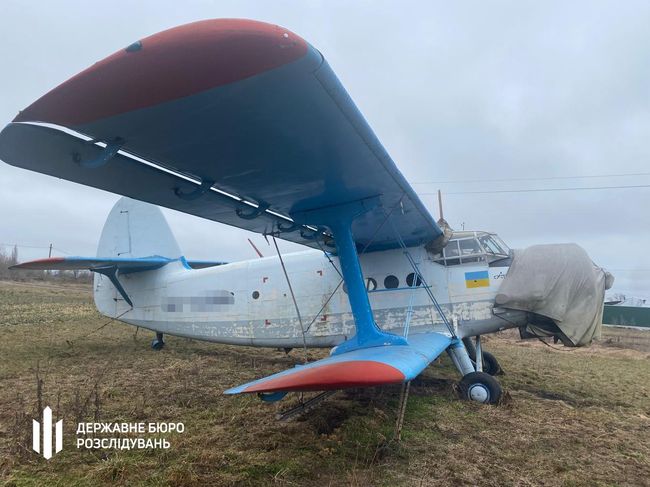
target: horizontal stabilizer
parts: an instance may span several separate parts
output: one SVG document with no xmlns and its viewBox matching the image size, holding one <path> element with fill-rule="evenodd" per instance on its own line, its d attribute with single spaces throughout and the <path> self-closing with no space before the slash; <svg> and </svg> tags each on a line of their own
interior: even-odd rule
<svg viewBox="0 0 650 487">
<path fill-rule="evenodd" d="M 317 391 L 361 387 L 368 387 L 406 382 L 416 377 L 451 344 L 452 337 L 433 332 L 414 335 L 408 338 L 408 345 L 393 345 L 365 348 L 339 354 L 285 371 L 226 390 L 225 394 L 298 391 Z"/>
<path fill-rule="evenodd" d="M 134 258 L 126 258 L 112 257 L 108 258 L 92 257 L 59 257 L 35 260 L 22 263 L 11 267 L 11 269 L 36 270 L 88 270 L 92 271 L 103 270 L 107 268 L 116 268 L 122 274 L 153 270 L 160 268 L 169 263 L 180 259 L 171 259 L 159 256 L 150 256 L 152 257 Z M 209 261 L 183 261 L 194 269 L 223 265 L 223 262 Z"/>
</svg>

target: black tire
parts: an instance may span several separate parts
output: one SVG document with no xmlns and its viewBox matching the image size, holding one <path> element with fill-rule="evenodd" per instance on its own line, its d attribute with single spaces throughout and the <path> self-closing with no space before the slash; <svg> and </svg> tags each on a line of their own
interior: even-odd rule
<svg viewBox="0 0 650 487">
<path fill-rule="evenodd" d="M 156 339 L 153 339 L 151 345 L 152 349 L 158 351 L 162 350 L 165 344 L 164 341 Z"/>
<path fill-rule="evenodd" d="M 497 404 L 500 400 L 503 392 L 499 382 L 490 375 L 484 372 L 473 372 L 464 376 L 459 383 L 459 392 L 462 399 L 487 404 Z"/>
<path fill-rule="evenodd" d="M 492 376 L 502 375 L 503 371 L 499 363 L 494 355 L 489 352 L 482 352 L 483 362 L 483 372 L 484 372 Z"/>
<path fill-rule="evenodd" d="M 486 351 L 482 351 L 483 363 L 483 371 L 493 376 L 502 375 L 503 371 L 498 361 L 494 355 Z M 476 349 L 473 341 L 468 337 L 462 339 L 463 343 L 464 343 L 467 350 L 469 356 L 472 361 L 476 362 Z"/>
</svg>

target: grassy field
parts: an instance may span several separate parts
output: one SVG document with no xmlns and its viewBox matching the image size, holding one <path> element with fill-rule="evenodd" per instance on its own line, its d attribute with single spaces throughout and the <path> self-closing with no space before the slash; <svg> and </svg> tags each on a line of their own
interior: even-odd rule
<svg viewBox="0 0 650 487">
<path fill-rule="evenodd" d="M 399 393 L 399 387 L 337 393 L 304 418 L 286 423 L 276 422 L 275 413 L 295 403 L 295 398 L 274 404 L 261 403 L 254 397 L 224 397 L 223 389 L 296 364 L 301 353 L 216 345 L 168 336 L 166 349 L 157 353 L 148 348 L 153 333 L 114 322 L 100 329 L 107 320 L 96 313 L 88 287 L 0 283 L 0 480 L 7 485 L 314 485 L 650 485 L 650 348 L 637 345 L 636 350 L 600 345 L 568 352 L 551 349 L 539 343 L 521 342 L 511 335 L 487 339 L 485 347 L 497 356 L 506 372 L 500 379 L 507 392 L 504 404 L 493 408 L 459 401 L 454 392 L 455 371 L 446 357 L 433 365 L 412 385 L 401 444 L 391 442 Z M 172 445 L 168 450 L 78 450 L 75 446 L 75 423 L 98 420 L 106 422 L 184 422 L 185 433 L 165 435 Z M 31 451 L 31 418 L 38 419 L 37 374 L 42 382 L 41 403 L 52 407 L 55 416 L 64 420 L 64 450 L 47 462 Z M 621 344 L 616 332 L 608 331 L 605 343 Z M 326 352 L 314 351 L 310 357 L 319 358 Z"/>
</svg>

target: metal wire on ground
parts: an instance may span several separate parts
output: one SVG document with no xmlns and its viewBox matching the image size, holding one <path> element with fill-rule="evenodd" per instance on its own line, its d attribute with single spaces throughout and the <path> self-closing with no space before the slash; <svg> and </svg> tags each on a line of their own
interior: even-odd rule
<svg viewBox="0 0 650 487">
<path fill-rule="evenodd" d="M 99 331 L 107 326 L 114 321 L 117 320 L 123 316 L 127 313 L 133 310 L 133 308 L 130 308 L 117 316 L 112 318 L 105 323 L 103 324 L 99 327 L 82 336 L 77 338 L 77 340 L 86 338 L 96 332 Z M 74 342 L 69 342 L 67 343 L 71 344 Z"/>
</svg>

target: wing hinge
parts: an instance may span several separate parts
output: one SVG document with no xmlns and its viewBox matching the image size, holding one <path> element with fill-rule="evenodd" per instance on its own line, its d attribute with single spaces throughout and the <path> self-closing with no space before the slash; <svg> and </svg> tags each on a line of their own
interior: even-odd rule
<svg viewBox="0 0 650 487">
<path fill-rule="evenodd" d="M 101 153 L 96 158 L 88 160 L 82 160 L 82 155 L 78 152 L 74 152 L 72 155 L 73 161 L 84 168 L 93 169 L 98 168 L 104 165 L 114 157 L 122 147 L 124 144 L 124 140 L 120 138 L 115 138 L 115 139 L 107 143 Z M 87 143 L 95 144 L 98 140 L 91 140 Z"/>
<path fill-rule="evenodd" d="M 264 202 L 260 202 L 257 208 L 253 208 L 248 212 L 244 212 L 241 207 L 236 209 L 236 213 L 239 217 L 243 219 L 250 220 L 254 219 L 260 216 L 266 212 L 270 208 L 269 204 Z"/>
</svg>

